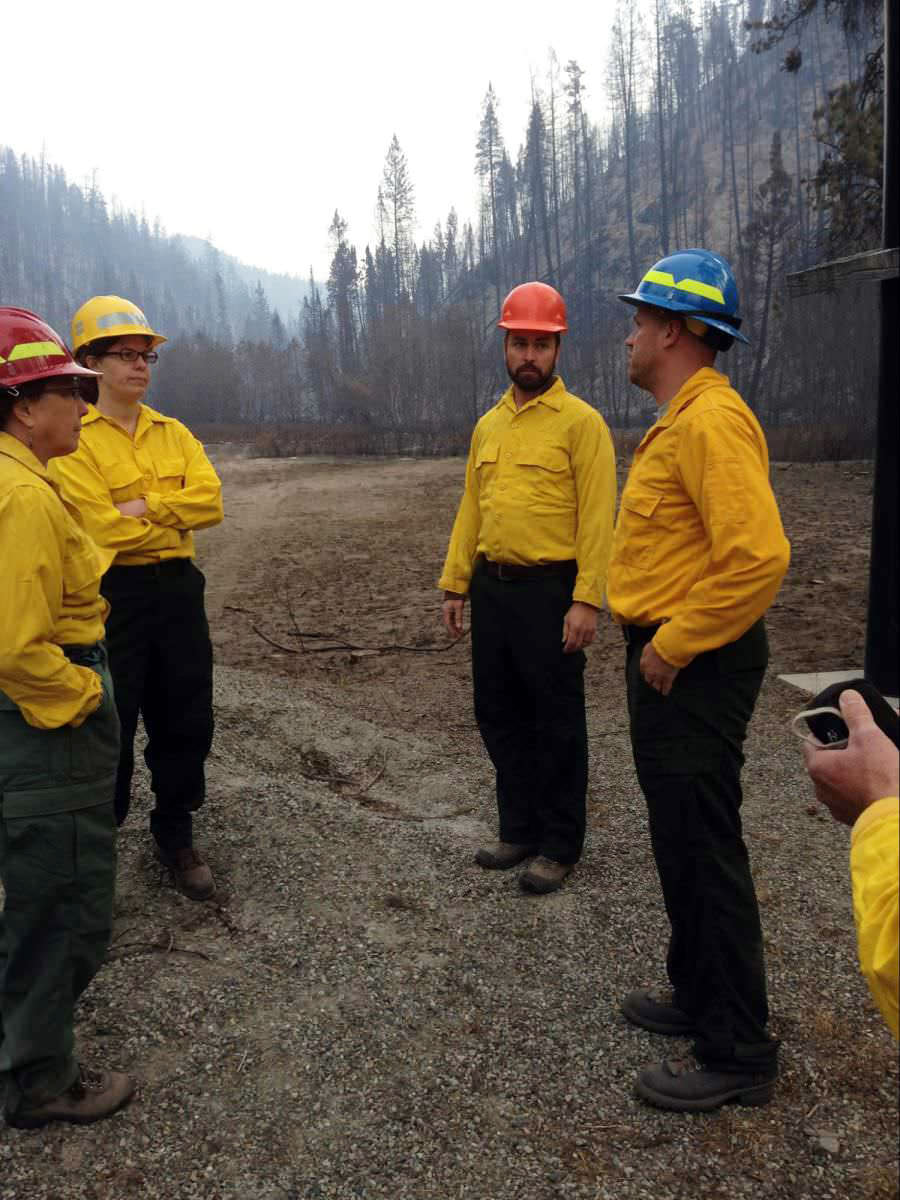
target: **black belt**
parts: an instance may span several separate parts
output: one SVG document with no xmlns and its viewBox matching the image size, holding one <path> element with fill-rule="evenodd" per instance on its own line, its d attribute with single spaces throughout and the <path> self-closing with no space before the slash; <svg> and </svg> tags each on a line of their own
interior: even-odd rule
<svg viewBox="0 0 900 1200">
<path fill-rule="evenodd" d="M 60 647 L 69 660 L 82 666 L 92 666 L 105 663 L 107 658 L 105 644 L 101 641 L 90 645 L 82 644 L 65 644 Z"/>
<path fill-rule="evenodd" d="M 621 628 L 626 645 L 640 645 L 645 644 L 650 641 L 661 627 L 662 622 L 647 626 L 633 625 L 623 625 Z"/>
<path fill-rule="evenodd" d="M 104 578 L 133 580 L 142 576 L 157 577 L 164 575 L 179 575 L 187 572 L 193 560 L 188 557 L 177 557 L 154 563 L 137 565 L 117 564 L 110 567 L 105 574 Z"/>
<path fill-rule="evenodd" d="M 567 575 L 577 573 L 577 560 L 564 560 L 532 565 L 523 565 L 502 563 L 482 557 L 480 561 L 485 573 L 492 577 L 506 581 L 533 578 L 549 575 Z"/>
</svg>

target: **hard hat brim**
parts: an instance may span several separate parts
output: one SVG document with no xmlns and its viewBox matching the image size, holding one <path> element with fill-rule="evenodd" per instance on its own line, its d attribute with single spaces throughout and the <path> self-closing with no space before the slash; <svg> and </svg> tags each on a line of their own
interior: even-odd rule
<svg viewBox="0 0 900 1200">
<path fill-rule="evenodd" d="M 0 389 L 10 389 L 20 384 L 65 377 L 81 377 L 98 378 L 102 373 L 82 366 L 76 362 L 72 361 L 67 363 L 46 365 L 40 368 L 22 369 L 0 384 Z"/>
<path fill-rule="evenodd" d="M 498 327 L 510 331 L 562 333 L 568 330 L 568 325 L 559 323 L 510 319 L 498 321 Z"/>
<path fill-rule="evenodd" d="M 649 298 L 638 293 L 618 294 L 617 298 L 621 301 L 636 307 L 642 305 L 688 315 L 700 322 L 715 328 L 732 337 L 741 343 L 749 345 L 750 341 L 740 330 L 727 322 L 699 312 L 691 304 L 683 304 L 678 301 L 669 301 L 662 299 Z"/>
<path fill-rule="evenodd" d="M 54 374 L 84 377 L 98 378 L 102 376 L 103 372 L 93 370 L 83 366 L 77 362 L 73 362 L 64 369 L 54 373 Z"/>
</svg>

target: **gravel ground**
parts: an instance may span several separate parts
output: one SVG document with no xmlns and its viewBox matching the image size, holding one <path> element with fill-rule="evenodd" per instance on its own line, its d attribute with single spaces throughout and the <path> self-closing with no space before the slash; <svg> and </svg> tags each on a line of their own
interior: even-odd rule
<svg viewBox="0 0 900 1200">
<path fill-rule="evenodd" d="M 897 1053 L 857 971 L 847 868 L 848 834 L 812 803 L 796 746 L 785 725 L 803 697 L 773 677 L 767 679 L 748 741 L 744 815 L 766 930 L 773 1031 L 784 1040 L 781 1084 L 770 1106 L 683 1117 L 646 1108 L 632 1092 L 639 1068 L 688 1045 L 631 1028 L 618 1013 L 619 998 L 633 986 L 660 981 L 667 928 L 624 727 L 619 646 L 606 630 L 591 657 L 588 712 L 592 750 L 589 842 L 584 860 L 560 893 L 542 899 L 521 894 L 515 873 L 486 873 L 471 864 L 472 851 L 494 828 L 491 781 L 471 718 L 465 648 L 440 656 L 317 659 L 315 667 L 273 654 L 256 639 L 257 666 L 230 665 L 227 645 L 217 644 L 217 735 L 198 835 L 220 882 L 216 901 L 197 905 L 176 894 L 149 852 L 147 780 L 140 778 L 134 813 L 122 834 L 114 942 L 108 961 L 79 1008 L 78 1036 L 84 1060 L 129 1069 L 139 1080 L 139 1094 L 129 1109 L 96 1127 L 0 1132 L 1 1200 L 286 1200 L 580 1200 L 885 1199 L 897 1195 Z M 436 491 L 436 505 L 457 487 L 458 465 Z M 246 591 L 252 573 L 249 549 L 239 573 Z M 215 604 L 248 598 L 226 588 Z M 429 506 L 403 520 L 428 520 Z M 791 642 L 785 625 L 772 645 Z"/>
</svg>

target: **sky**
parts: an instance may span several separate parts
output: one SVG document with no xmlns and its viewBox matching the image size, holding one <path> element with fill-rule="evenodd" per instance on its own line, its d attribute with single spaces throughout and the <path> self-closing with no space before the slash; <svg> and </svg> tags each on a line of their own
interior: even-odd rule
<svg viewBox="0 0 900 1200">
<path fill-rule="evenodd" d="M 415 190 L 418 242 L 424 240 L 454 205 L 462 221 L 476 212 L 474 149 L 485 91 L 493 82 L 504 139 L 513 161 L 525 134 L 533 78 L 542 86 L 552 46 L 562 66 L 573 57 L 585 71 L 586 106 L 592 120 L 606 119 L 605 83 L 606 42 L 614 5 L 606 0 L 577 0 L 558 7 L 526 0 L 508 6 L 479 0 L 315 4 L 267 0 L 182 0 L 84 10 L 53 0 L 42 0 L 37 31 L 28 34 L 23 7 L 12 21 L 29 52 L 13 53 L 14 33 L 7 24 L 3 74 L 4 112 L 0 142 L 63 167 L 69 180 L 82 185 L 94 175 L 107 200 L 161 222 L 167 232 L 209 237 L 220 249 L 255 267 L 324 279 L 331 258 L 327 231 L 336 207 L 349 223 L 348 239 L 361 248 L 374 239 L 376 195 L 390 139 L 395 132 L 407 157 Z"/>
</svg>

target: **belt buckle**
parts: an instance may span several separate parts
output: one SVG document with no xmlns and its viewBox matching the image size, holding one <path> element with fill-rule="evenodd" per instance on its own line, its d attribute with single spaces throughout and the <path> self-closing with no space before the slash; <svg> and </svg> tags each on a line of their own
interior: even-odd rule
<svg viewBox="0 0 900 1200">
<path fill-rule="evenodd" d="M 497 562 L 497 578 L 502 581 L 508 581 L 513 577 L 508 574 L 504 574 L 504 570 L 505 564 L 501 562 Z"/>
</svg>

